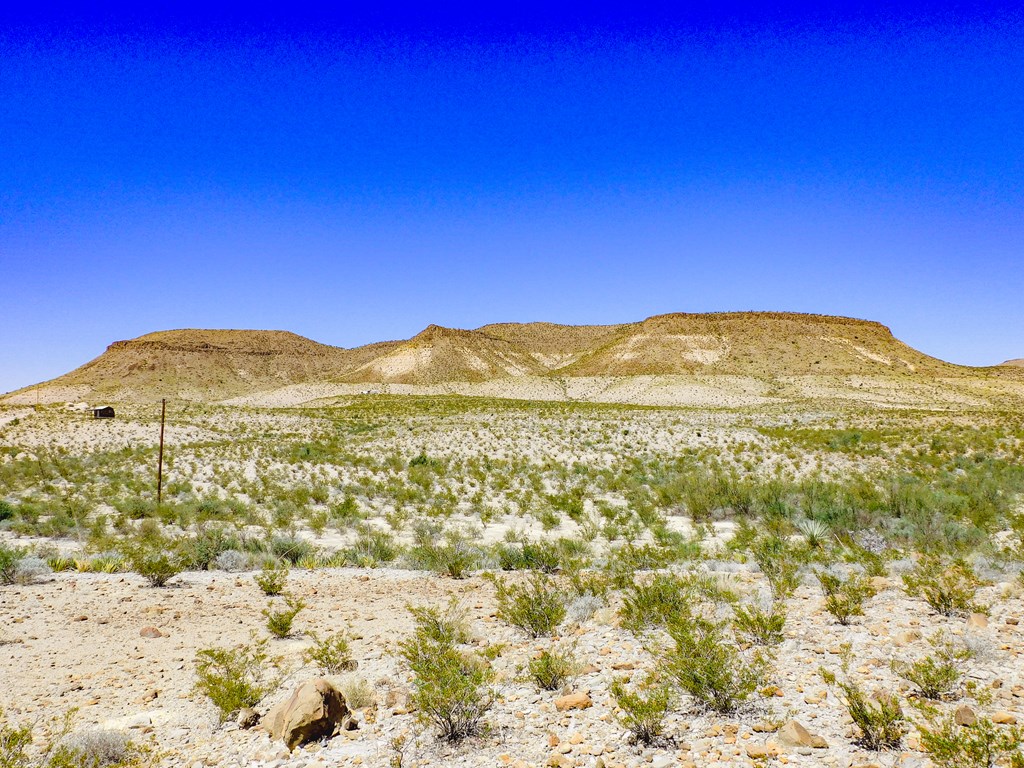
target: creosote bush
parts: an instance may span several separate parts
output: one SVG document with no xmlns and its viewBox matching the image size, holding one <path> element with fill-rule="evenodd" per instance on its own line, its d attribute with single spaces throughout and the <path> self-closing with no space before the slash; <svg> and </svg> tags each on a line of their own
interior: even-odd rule
<svg viewBox="0 0 1024 768">
<path fill-rule="evenodd" d="M 418 634 L 441 645 L 459 645 L 468 643 L 470 638 L 469 629 L 464 608 L 453 597 L 444 610 L 431 606 L 406 606 L 416 623 Z"/>
<path fill-rule="evenodd" d="M 845 579 L 836 574 L 825 571 L 817 571 L 816 574 L 825 597 L 825 608 L 843 626 L 849 625 L 852 617 L 864 615 L 864 605 L 867 600 L 875 595 L 875 590 L 866 576 L 859 574 L 853 574 Z"/>
<path fill-rule="evenodd" d="M 416 627 L 412 636 L 401 642 L 399 652 L 413 673 L 413 690 L 411 699 L 420 720 L 436 727 L 441 738 L 450 741 L 458 741 L 482 731 L 484 716 L 493 703 L 495 694 L 490 686 L 495 675 L 484 660 L 462 648 L 454 642 L 450 632 L 438 633 L 436 623 L 424 621 L 414 613 Z"/>
<path fill-rule="evenodd" d="M 551 691 L 560 689 L 577 674 L 578 665 L 571 650 L 561 650 L 552 648 L 543 650 L 534 658 L 529 661 L 528 670 L 532 679 L 541 689 Z"/>
<path fill-rule="evenodd" d="M 508 584 L 500 579 L 495 579 L 498 608 L 497 613 L 498 617 L 507 623 L 522 629 L 532 638 L 551 635 L 563 620 L 567 610 L 567 596 L 549 576 L 538 573 L 532 575 L 525 585 Z"/>
<path fill-rule="evenodd" d="M 266 649 L 266 640 L 261 640 L 250 646 L 240 645 L 232 649 L 216 648 L 204 649 L 197 652 L 195 663 L 197 676 L 196 691 L 206 696 L 219 710 L 222 721 L 243 708 L 255 706 L 279 685 L 279 678 L 275 675 L 277 662 L 270 659 Z"/>
<path fill-rule="evenodd" d="M 149 548 L 143 548 L 132 553 L 130 559 L 132 569 L 147 579 L 152 587 L 164 587 L 170 579 L 182 572 L 182 567 L 175 553 Z"/>
<path fill-rule="evenodd" d="M 282 639 L 288 637 L 291 633 L 294 619 L 301 610 L 305 607 L 305 603 L 300 599 L 293 596 L 286 596 L 284 609 L 275 609 L 273 601 L 261 612 L 267 621 L 267 628 L 274 636 Z"/>
<path fill-rule="evenodd" d="M 1024 731 L 1016 726 L 998 726 L 988 717 L 979 717 L 971 727 L 964 727 L 957 724 L 952 716 L 941 716 L 935 709 L 925 709 L 927 722 L 917 724 L 923 749 L 937 768 L 995 768 L 1000 765 L 1012 768 L 1024 768 L 1024 753 L 1022 749 Z"/>
<path fill-rule="evenodd" d="M 283 562 L 266 563 L 262 570 L 253 576 L 254 581 L 267 596 L 277 596 L 282 594 L 286 586 L 289 570 L 288 566 Z"/>
<path fill-rule="evenodd" d="M 763 685 L 768 667 L 766 658 L 756 651 L 746 658 L 732 639 L 726 637 L 723 624 L 697 616 L 683 615 L 673 618 L 666 627 L 673 644 L 665 653 L 664 659 L 666 673 L 672 676 L 683 690 L 692 696 L 699 705 L 720 713 L 732 713 Z"/>
<path fill-rule="evenodd" d="M 26 551 L 22 548 L 9 546 L 0 541 L 0 585 L 6 585 L 15 583 L 16 579 L 18 564 L 26 555 Z"/>
<path fill-rule="evenodd" d="M 891 665 L 893 672 L 917 686 L 923 698 L 937 700 L 952 695 L 958 687 L 963 676 L 963 665 L 973 654 L 966 648 L 957 648 L 940 633 L 930 640 L 934 653 L 911 663 L 894 660 Z"/>
<path fill-rule="evenodd" d="M 310 631 L 310 636 L 314 644 L 304 652 L 305 661 L 314 664 L 325 673 L 334 674 L 354 670 L 358 664 L 352 659 L 348 635 L 344 632 L 337 632 L 322 638 Z"/>
<path fill-rule="evenodd" d="M 627 687 L 627 680 L 620 678 L 613 681 L 609 689 L 621 712 L 617 715 L 620 723 L 628 729 L 634 742 L 649 745 L 655 742 L 663 735 L 664 721 L 673 703 L 672 689 L 655 675 L 648 674 L 641 682 L 631 687 Z"/>
<path fill-rule="evenodd" d="M 733 605 L 734 616 L 732 623 L 735 633 L 745 641 L 754 645 L 773 646 L 782 642 L 784 638 L 784 629 L 787 617 L 784 606 L 778 602 L 773 602 L 768 610 L 756 605 L 745 606 L 740 604 Z"/>
<path fill-rule="evenodd" d="M 751 549 L 752 556 L 768 582 L 774 598 L 778 600 L 785 600 L 791 596 L 799 585 L 800 565 L 798 555 L 787 542 L 776 536 L 766 536 L 756 541 Z"/>
<path fill-rule="evenodd" d="M 635 582 L 623 595 L 620 613 L 622 626 L 637 634 L 651 627 L 663 626 L 674 617 L 689 613 L 693 600 L 691 580 L 686 577 L 669 573 L 658 573 L 648 582 Z"/>
<path fill-rule="evenodd" d="M 867 749 L 878 751 L 898 748 L 906 731 L 906 723 L 903 711 L 898 698 L 894 695 L 880 692 L 870 696 L 847 675 L 848 656 L 844 663 L 844 679 L 840 679 L 832 672 L 822 669 L 821 674 L 826 683 L 839 688 L 843 693 L 847 710 L 861 736 L 858 742 Z"/>
<path fill-rule="evenodd" d="M 947 563 L 936 557 L 923 557 L 915 569 L 903 575 L 904 586 L 908 594 L 921 597 L 936 611 L 945 616 L 961 616 L 984 608 L 975 603 L 975 596 L 978 589 L 983 583 L 968 564 L 960 559 Z"/>
</svg>

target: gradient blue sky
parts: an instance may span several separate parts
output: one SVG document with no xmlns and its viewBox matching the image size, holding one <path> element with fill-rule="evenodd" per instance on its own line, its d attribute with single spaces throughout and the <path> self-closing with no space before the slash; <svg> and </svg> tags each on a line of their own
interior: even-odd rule
<svg viewBox="0 0 1024 768">
<path fill-rule="evenodd" d="M 105 8 L 86 17 L 50 10 L 23 17 L 0 11 L 0 392 L 58 375 L 96 356 L 113 340 L 179 327 L 281 328 L 344 347 L 412 335 L 430 323 L 469 328 L 496 321 L 624 322 L 663 312 L 762 309 L 839 314 L 880 320 L 915 348 L 954 362 L 984 366 L 1024 352 L 1024 19 L 988 5 L 885 11 L 736 4 L 669 12 L 649 7 L 626 17 L 595 4 L 585 14 L 535 9 L 527 3 L 501 14 L 451 5 L 431 12 L 394 3 L 358 13 L 203 12 Z"/>
</svg>

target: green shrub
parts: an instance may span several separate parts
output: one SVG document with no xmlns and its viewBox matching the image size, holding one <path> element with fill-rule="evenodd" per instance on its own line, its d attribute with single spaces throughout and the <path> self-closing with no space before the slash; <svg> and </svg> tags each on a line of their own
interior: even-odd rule
<svg viewBox="0 0 1024 768">
<path fill-rule="evenodd" d="M 302 559 L 317 555 L 317 548 L 310 542 L 294 536 L 275 537 L 270 541 L 269 552 L 279 559 L 288 561 L 291 565 L 295 565 Z"/>
<path fill-rule="evenodd" d="M 838 575 L 820 570 L 816 574 L 826 599 L 825 604 L 826 609 L 842 626 L 848 626 L 853 616 L 860 616 L 864 614 L 864 603 L 877 593 L 866 576 L 855 574 L 844 580 Z"/>
<path fill-rule="evenodd" d="M 25 726 L 17 727 L 8 723 L 4 717 L 3 709 L 0 709 L 0 768 L 20 768 L 28 766 L 32 763 L 27 749 L 33 744 L 32 726 Z"/>
<path fill-rule="evenodd" d="M 557 690 L 576 675 L 578 669 L 578 665 L 570 651 L 549 650 L 545 649 L 529 662 L 528 670 L 532 679 L 541 689 L 551 691 Z"/>
<path fill-rule="evenodd" d="M 745 606 L 737 604 L 733 606 L 734 615 L 732 623 L 735 632 L 747 642 L 755 645 L 772 646 L 779 644 L 784 638 L 784 629 L 787 617 L 785 609 L 781 603 L 773 602 L 771 608 L 767 610 L 755 605 Z"/>
<path fill-rule="evenodd" d="M 763 685 L 768 665 L 764 657 L 756 651 L 749 659 L 745 658 L 733 641 L 725 637 L 723 625 L 697 616 L 678 616 L 668 623 L 667 630 L 674 644 L 666 652 L 664 659 L 666 671 L 702 706 L 721 713 L 733 712 Z"/>
<path fill-rule="evenodd" d="M 200 529 L 195 536 L 181 539 L 178 546 L 180 559 L 184 568 L 191 570 L 209 570 L 219 555 L 230 550 L 236 550 L 240 548 L 240 544 L 237 538 L 217 526 L 208 526 Z"/>
<path fill-rule="evenodd" d="M 797 554 L 787 542 L 776 536 L 767 536 L 756 540 L 751 550 L 751 554 L 768 582 L 774 598 L 778 600 L 783 600 L 791 596 L 799 585 L 800 565 Z"/>
<path fill-rule="evenodd" d="M 468 572 L 479 565 L 480 551 L 478 547 L 470 542 L 466 536 L 458 532 L 449 531 L 441 542 L 435 536 L 428 533 L 417 535 L 417 541 L 409 551 L 409 561 L 414 568 L 429 570 L 457 579 L 463 579 Z"/>
<path fill-rule="evenodd" d="M 15 509 L 11 504 L 3 500 L 0 500 L 0 523 L 14 518 L 15 514 Z"/>
<path fill-rule="evenodd" d="M 663 734 L 664 720 L 672 705 L 673 698 L 671 689 L 653 675 L 648 675 L 631 690 L 626 687 L 626 679 L 616 679 L 611 684 L 610 691 L 621 711 L 618 716 L 620 723 L 628 729 L 634 742 L 648 745 L 654 743 Z"/>
<path fill-rule="evenodd" d="M 532 638 L 551 635 L 565 617 L 567 608 L 567 595 L 553 583 L 550 577 L 538 573 L 532 575 L 526 585 L 509 585 L 499 579 L 495 579 L 498 609 L 497 614 L 500 619 L 527 632 Z"/>
<path fill-rule="evenodd" d="M 355 542 L 342 553 L 345 561 L 352 565 L 360 567 L 375 567 L 382 563 L 392 562 L 398 557 L 400 550 L 391 533 L 364 523 L 357 526 L 357 536 Z"/>
<path fill-rule="evenodd" d="M 195 664 L 197 677 L 196 691 L 206 696 L 219 710 L 222 721 L 241 709 L 255 706 L 279 685 L 279 679 L 271 674 L 271 667 L 275 665 L 266 652 L 266 641 L 259 641 L 253 646 L 240 645 L 233 649 L 203 649 L 197 652 Z"/>
<path fill-rule="evenodd" d="M 693 598 L 692 593 L 692 582 L 688 578 L 669 573 L 658 573 L 647 583 L 633 583 L 623 595 L 623 601 L 620 612 L 622 626 L 637 634 L 650 627 L 663 626 L 676 616 L 688 615 Z"/>
<path fill-rule="evenodd" d="M 282 639 L 288 637 L 291 633 L 293 622 L 297 614 L 305 607 L 305 603 L 300 599 L 289 595 L 285 599 L 286 608 L 275 611 L 273 601 L 261 612 L 267 621 L 267 628 L 274 636 Z"/>
<path fill-rule="evenodd" d="M 895 749 L 899 747 L 906 730 L 906 723 L 902 709 L 897 696 L 880 692 L 868 697 L 861 687 L 847 677 L 841 681 L 832 673 L 822 669 L 822 677 L 828 684 L 838 687 L 843 693 L 847 710 L 861 736 L 858 743 L 870 750 Z"/>
<path fill-rule="evenodd" d="M 326 674 L 338 674 L 344 671 L 349 671 L 356 668 L 356 662 L 352 659 L 348 636 L 343 632 L 339 632 L 329 635 L 322 639 L 310 631 L 310 636 L 314 644 L 304 652 L 304 659 L 309 663 L 314 664 Z"/>
<path fill-rule="evenodd" d="M 940 635 L 931 640 L 935 653 L 911 663 L 893 661 L 891 666 L 894 673 L 916 685 L 924 698 L 936 700 L 952 694 L 958 687 L 963 675 L 963 663 L 971 657 L 971 652 L 965 648 L 957 649 Z"/>
<path fill-rule="evenodd" d="M 376 698 L 375 692 L 373 688 L 364 677 L 356 675 L 348 675 L 339 683 L 338 688 L 350 709 L 355 710 L 364 709 L 374 705 Z"/>
<path fill-rule="evenodd" d="M 453 597 L 444 611 L 431 606 L 416 607 L 412 606 L 406 606 L 417 624 L 417 632 L 436 643 L 446 645 L 460 645 L 468 642 L 470 638 L 469 631 L 464 610 Z"/>
<path fill-rule="evenodd" d="M 610 581 L 617 589 L 625 589 L 635 582 L 636 572 L 654 570 L 664 568 L 674 560 L 674 554 L 671 550 L 650 544 L 636 545 L 630 542 L 612 551 L 605 567 Z"/>
<path fill-rule="evenodd" d="M 935 557 L 924 557 L 914 570 L 903 575 L 904 586 L 908 594 L 921 597 L 936 611 L 945 616 L 959 616 L 982 609 L 974 601 L 977 590 L 983 583 L 967 563 L 959 560 L 947 564 Z"/>
<path fill-rule="evenodd" d="M 265 564 L 261 572 L 253 575 L 254 581 L 267 596 L 277 596 L 282 594 L 286 585 L 289 571 L 288 565 L 281 563 L 269 563 Z"/>
<path fill-rule="evenodd" d="M 589 547 L 585 542 L 575 539 L 561 538 L 556 541 L 523 541 L 519 543 L 501 543 L 496 546 L 495 551 L 500 567 L 505 571 L 520 570 L 535 570 L 553 574 L 561 570 L 579 571 L 589 560 Z"/>
<path fill-rule="evenodd" d="M 12 547 L 0 542 L 0 584 L 6 585 L 15 583 L 18 565 L 20 561 L 26 556 L 26 550 L 16 547 Z"/>
<path fill-rule="evenodd" d="M 172 541 L 161 535 L 124 542 L 127 549 L 125 556 L 134 571 L 147 579 L 152 587 L 164 587 L 168 581 L 183 570 L 183 565 Z"/>
<path fill-rule="evenodd" d="M 437 640 L 436 626 L 424 622 L 414 613 L 417 626 L 412 636 L 401 642 L 399 652 L 413 672 L 413 690 L 411 699 L 419 720 L 437 727 L 441 738 L 452 742 L 481 732 L 483 717 L 492 705 L 495 696 L 491 687 L 493 672 L 483 660 L 461 649 L 448 638 Z"/>
<path fill-rule="evenodd" d="M 1013 768 L 1024 768 L 1024 754 L 1022 747 L 1024 732 L 1018 727 L 999 727 L 988 718 L 981 717 L 970 727 L 959 726 L 952 717 L 939 718 L 933 711 L 927 724 L 918 723 L 922 747 L 937 768 L 993 768 L 1005 764 Z"/>
</svg>

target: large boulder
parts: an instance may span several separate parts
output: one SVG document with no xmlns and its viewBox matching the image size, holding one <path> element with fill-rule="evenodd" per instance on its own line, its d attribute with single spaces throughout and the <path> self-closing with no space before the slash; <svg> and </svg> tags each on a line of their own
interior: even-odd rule
<svg viewBox="0 0 1024 768">
<path fill-rule="evenodd" d="M 350 718 L 350 712 L 343 695 L 325 679 L 319 678 L 304 683 L 285 701 L 272 708 L 263 720 L 263 726 L 270 734 L 272 738 L 281 739 L 290 750 L 304 743 L 334 736 L 346 726 Z"/>
</svg>

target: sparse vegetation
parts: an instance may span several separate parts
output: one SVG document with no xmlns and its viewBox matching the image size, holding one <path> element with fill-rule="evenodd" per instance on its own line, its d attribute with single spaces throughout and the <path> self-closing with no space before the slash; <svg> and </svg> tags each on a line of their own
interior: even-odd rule
<svg viewBox="0 0 1024 768">
<path fill-rule="evenodd" d="M 859 741 L 865 748 L 875 751 L 895 749 L 900 746 L 907 729 L 904 714 L 898 698 L 892 694 L 877 691 L 874 695 L 868 695 L 863 688 L 851 679 L 844 667 L 845 678 L 840 679 L 833 673 L 822 669 L 822 676 L 826 682 L 838 688 L 843 694 L 847 711 L 861 735 Z"/>
<path fill-rule="evenodd" d="M 309 663 L 316 665 L 319 669 L 328 674 L 337 674 L 355 669 L 357 664 L 352 658 L 348 636 L 345 632 L 337 632 L 321 638 L 314 633 L 310 632 L 310 636 L 314 644 L 305 652 L 304 659 Z"/>
<path fill-rule="evenodd" d="M 945 616 L 953 616 L 962 615 L 983 609 L 974 600 L 978 588 L 982 583 L 973 570 L 966 562 L 959 560 L 946 563 L 934 556 L 923 557 L 914 570 L 902 576 L 908 594 L 921 597 L 936 611 Z"/>
<path fill-rule="evenodd" d="M 867 600 L 875 595 L 875 591 L 867 577 L 859 574 L 853 574 L 845 579 L 836 574 L 819 570 L 816 574 L 826 599 L 825 604 L 826 610 L 843 626 L 848 625 L 853 617 L 864 615 L 864 605 Z"/>
<path fill-rule="evenodd" d="M 934 764 L 940 768 L 994 768 L 1001 766 L 1020 768 L 1024 765 L 1024 752 L 1022 748 L 1024 732 L 1016 726 L 998 726 L 990 718 L 982 717 L 969 727 L 964 727 L 957 724 L 952 716 L 942 716 L 933 710 L 928 713 L 928 722 L 918 724 L 922 746 Z"/>
<path fill-rule="evenodd" d="M 415 633 L 400 644 L 400 654 L 413 673 L 413 688 L 412 699 L 420 719 L 436 727 L 441 738 L 450 741 L 457 741 L 480 732 L 483 726 L 483 718 L 495 699 L 491 685 L 493 673 L 484 660 L 458 646 L 450 632 L 438 633 L 436 622 L 425 620 L 413 613 L 416 624 Z"/>
<path fill-rule="evenodd" d="M 269 632 L 278 638 L 285 638 L 291 635 L 294 620 L 297 615 L 305 606 L 304 601 L 293 596 L 288 596 L 284 598 L 285 608 L 275 608 L 273 600 L 262 613 L 266 620 L 266 625 Z"/>
<path fill-rule="evenodd" d="M 266 596 L 278 596 L 283 594 L 287 581 L 289 569 L 286 565 L 278 561 L 274 561 L 265 565 L 261 571 L 253 576 L 254 581 L 260 588 Z"/>
<path fill-rule="evenodd" d="M 500 579 L 495 579 L 499 618 L 511 625 L 523 629 L 532 638 L 551 635 L 565 617 L 567 608 L 567 599 L 565 593 L 560 590 L 550 577 L 542 574 L 533 574 L 525 585 L 509 584 Z"/>
<path fill-rule="evenodd" d="M 626 680 L 620 678 L 613 681 L 610 687 L 610 691 L 620 711 L 618 717 L 623 726 L 627 728 L 634 742 L 646 745 L 654 744 L 663 735 L 664 721 L 672 705 L 673 697 L 671 688 L 654 675 L 647 675 L 641 682 L 634 686 L 628 688 Z"/>
<path fill-rule="evenodd" d="M 197 678 L 196 691 L 207 697 L 218 708 L 222 721 L 243 708 L 255 706 L 279 685 L 279 679 L 275 674 L 276 664 L 267 653 L 265 641 L 259 641 L 252 645 L 241 645 L 234 648 L 213 648 L 200 650 L 197 654 L 195 664 Z"/>
<path fill-rule="evenodd" d="M 895 673 L 912 683 L 918 688 L 922 697 L 933 700 L 937 700 L 954 694 L 962 680 L 964 663 L 973 655 L 966 647 L 958 648 L 940 633 L 929 641 L 935 652 L 912 662 L 892 661 L 892 668 Z"/>
<path fill-rule="evenodd" d="M 561 688 L 576 675 L 579 666 L 574 657 L 572 650 L 564 650 L 554 648 L 541 650 L 529 663 L 528 668 L 531 678 L 543 690 L 553 691 Z"/>
<path fill-rule="evenodd" d="M 673 618 L 666 627 L 673 644 L 666 652 L 664 659 L 666 672 L 671 675 L 682 689 L 692 697 L 697 704 L 720 713 L 732 713 L 764 684 L 767 670 L 767 660 L 757 651 L 747 658 L 726 634 L 724 625 L 698 616 L 682 615 Z"/>
</svg>

